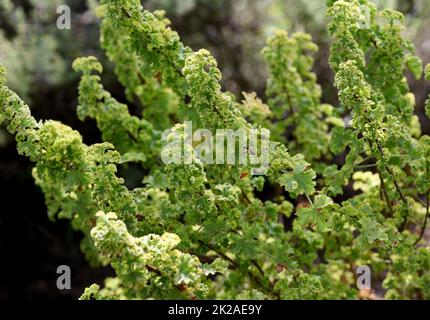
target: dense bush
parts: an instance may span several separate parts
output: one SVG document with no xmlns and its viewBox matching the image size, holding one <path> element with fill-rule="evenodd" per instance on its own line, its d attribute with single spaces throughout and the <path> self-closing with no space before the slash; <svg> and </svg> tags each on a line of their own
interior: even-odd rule
<svg viewBox="0 0 430 320">
<path fill-rule="evenodd" d="M 112 264 L 117 277 L 107 279 L 103 288 L 93 284 L 81 298 L 115 299 L 126 298 L 333 299 L 367 297 L 383 293 L 385 298 L 430 298 L 430 254 L 424 234 L 429 213 L 430 179 L 430 138 L 421 134 L 419 121 L 414 112 L 415 100 L 404 74 L 408 69 L 417 79 L 423 75 L 422 61 L 415 56 L 414 45 L 404 35 L 404 15 L 394 10 L 379 10 L 368 0 L 329 1 L 330 62 L 339 96 L 339 107 L 321 103 L 322 92 L 314 74 L 312 53 L 318 49 L 308 34 L 279 32 L 269 38 L 262 54 L 269 71 L 266 104 L 253 93 L 244 93 L 243 101 L 238 101 L 232 93 L 221 90 L 221 74 L 215 60 L 207 50 L 194 51 L 183 44 L 161 11 L 144 11 L 138 0 L 103 0 L 97 10 L 101 22 L 101 45 L 115 66 L 115 72 L 130 102 L 137 100 L 143 107 L 142 117 L 131 115 L 126 105 L 116 100 L 101 84 L 102 66 L 95 57 L 78 58 L 72 66 L 83 74 L 79 86 L 79 104 L 77 112 L 80 119 L 93 118 L 102 134 L 103 143 L 86 145 L 78 132 L 57 121 L 36 121 L 23 101 L 6 86 L 4 67 L 0 74 L 0 122 L 8 122 L 8 130 L 16 136 L 18 151 L 35 162 L 34 179 L 45 195 L 50 218 L 70 219 L 74 228 L 84 234 L 81 248 L 93 265 Z M 186 140 L 188 119 L 198 128 L 243 130 L 247 132 L 264 127 L 271 130 L 270 166 L 265 176 L 253 176 L 251 165 L 207 165 L 196 159 L 191 163 L 165 164 L 159 159 L 163 149 L 162 131 L 168 128 Z M 141 186 L 128 189 L 117 173 L 118 168 L 132 163 L 140 165 L 146 173 Z M 360 292 L 356 285 L 355 268 L 365 264 L 371 267 L 374 292 Z M 172 143 L 167 151 L 174 154 L 182 152 Z M 355 192 L 345 193 L 349 185 Z M 425 77 L 430 78 L 429 66 Z"/>
</svg>

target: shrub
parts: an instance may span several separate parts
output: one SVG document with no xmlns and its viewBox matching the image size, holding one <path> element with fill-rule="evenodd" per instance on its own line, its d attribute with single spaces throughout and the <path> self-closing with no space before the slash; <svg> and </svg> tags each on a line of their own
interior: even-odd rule
<svg viewBox="0 0 430 320">
<path fill-rule="evenodd" d="M 321 90 L 312 71 L 312 53 L 318 49 L 307 34 L 278 32 L 269 39 L 263 52 L 270 74 L 267 84 L 267 105 L 253 93 L 246 93 L 242 102 L 220 88 L 221 74 L 213 57 L 205 49 L 195 52 L 184 45 L 161 11 L 144 11 L 137 0 L 102 0 L 98 10 L 101 20 L 101 44 L 110 60 L 115 63 L 115 71 L 131 103 L 136 99 L 145 107 L 141 117 L 131 115 L 126 105 L 113 98 L 101 83 L 102 66 L 95 57 L 78 58 L 72 66 L 81 73 L 78 112 L 79 119 L 91 118 L 96 121 L 104 142 L 87 146 L 79 133 L 56 121 L 37 121 L 31 116 L 29 107 L 5 84 L 5 68 L 0 69 L 0 122 L 7 122 L 9 131 L 16 135 L 18 152 L 35 162 L 33 173 L 36 184 L 44 191 L 49 218 L 69 219 L 75 229 L 83 232 L 82 250 L 93 265 L 112 264 L 117 277 L 107 279 L 103 288 L 93 285 L 84 292 L 82 299 L 211 298 L 238 299 L 351 299 L 371 294 L 358 290 L 355 279 L 355 267 L 365 265 L 371 267 L 374 289 L 383 284 L 385 298 L 430 298 L 430 253 L 424 236 L 429 210 L 430 182 L 430 138 L 421 134 L 418 118 L 414 114 L 414 99 L 405 77 L 406 69 L 419 79 L 423 72 L 421 60 L 415 56 L 413 44 L 403 36 L 403 16 L 395 10 L 380 11 L 368 0 L 330 1 L 328 30 L 332 41 L 330 58 L 340 102 L 337 107 L 321 103 Z M 206 164 L 199 160 L 163 163 L 159 156 L 166 146 L 163 142 L 163 130 L 173 128 L 170 133 L 188 140 L 187 121 L 213 132 L 218 129 L 250 130 L 270 128 L 271 139 L 267 154 L 271 163 L 265 175 L 252 176 L 253 164 Z M 138 163 L 147 173 L 140 188 L 128 189 L 117 173 L 118 165 Z M 175 144 L 169 144 L 166 151 L 174 154 L 182 152 Z M 356 191 L 352 194 L 343 194 L 347 185 Z"/>
</svg>

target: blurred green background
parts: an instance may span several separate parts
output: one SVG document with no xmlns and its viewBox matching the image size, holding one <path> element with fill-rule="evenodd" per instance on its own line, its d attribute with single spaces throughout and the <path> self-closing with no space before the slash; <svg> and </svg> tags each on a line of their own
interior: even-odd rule
<svg viewBox="0 0 430 320">
<path fill-rule="evenodd" d="M 122 87 L 117 81 L 113 73 L 113 66 L 108 62 L 99 46 L 98 20 L 93 13 L 97 0 L 0 0 L 0 61 L 8 70 L 8 84 L 29 104 L 36 119 L 53 119 L 61 121 L 80 131 L 86 143 L 100 142 L 100 136 L 94 123 L 90 121 L 82 123 L 76 117 L 78 75 L 72 71 L 71 64 L 76 57 L 95 54 L 106 67 L 102 77 L 104 85 L 118 100 L 126 102 Z M 183 42 L 194 49 L 206 48 L 215 56 L 223 73 L 223 87 L 239 96 L 242 91 L 255 91 L 259 96 L 264 98 L 267 71 L 260 53 L 268 36 L 276 29 L 309 32 L 319 47 L 314 68 L 324 92 L 323 101 L 337 105 L 336 91 L 333 87 L 333 77 L 328 64 L 329 39 L 326 31 L 325 0 L 146 0 L 141 4 L 149 10 L 164 9 Z M 41 298 L 60 299 L 70 299 L 79 297 L 85 287 L 94 282 L 99 282 L 113 272 L 108 268 L 91 270 L 79 250 L 80 235 L 74 232 L 66 221 L 52 222 L 48 220 L 42 194 L 34 184 L 31 174 L 32 164 L 26 159 L 17 155 L 13 138 L 0 126 L 0 225 L 0 250 L 2 254 L 0 266 L 0 299 L 20 298 L 27 299 Z M 427 64 L 430 60 L 430 0 L 376 0 L 377 4 L 382 7 L 396 8 L 405 14 L 408 28 L 406 32 L 414 41 L 419 55 Z M 430 91 L 430 83 L 408 77 L 417 101 L 416 113 L 419 115 L 424 133 L 430 133 L 430 122 L 423 113 L 423 105 Z M 56 287 L 56 267 L 62 264 L 68 264 L 72 270 L 72 290 L 59 291 Z M 59 30 L 56 26 L 58 6 L 65 4 L 71 7 L 71 30 Z M 134 173 L 124 168 L 120 173 L 129 181 Z"/>
</svg>

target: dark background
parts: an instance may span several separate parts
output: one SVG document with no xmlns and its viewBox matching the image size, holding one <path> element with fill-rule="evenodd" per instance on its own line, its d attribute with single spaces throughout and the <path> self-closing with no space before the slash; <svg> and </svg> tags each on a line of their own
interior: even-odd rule
<svg viewBox="0 0 430 320">
<path fill-rule="evenodd" d="M 75 113 L 78 77 L 71 69 L 71 63 L 75 57 L 92 54 L 100 58 L 104 65 L 103 82 L 116 98 L 125 102 L 123 89 L 112 74 L 112 65 L 108 63 L 98 45 L 98 23 L 84 0 L 65 1 L 53 0 L 40 1 L 22 0 L 9 1 L 11 8 L 0 7 L 0 62 L 4 63 L 9 71 L 9 85 L 28 102 L 36 119 L 55 119 L 67 124 L 81 132 L 86 143 L 100 142 L 100 136 L 94 123 L 90 121 L 83 123 L 78 120 Z M 48 221 L 43 193 L 35 185 L 31 175 L 32 165 L 27 159 L 17 154 L 14 139 L 2 128 L 0 135 L 0 299 L 77 299 L 85 288 L 93 283 L 102 283 L 105 277 L 114 274 L 110 268 L 91 268 L 85 260 L 79 249 L 80 235 L 72 230 L 68 221 Z M 259 54 L 267 36 L 275 26 L 291 30 L 304 30 L 311 33 L 320 50 L 316 55 L 315 71 L 324 91 L 323 101 L 337 105 L 336 93 L 332 85 L 332 75 L 327 63 L 328 53 L 328 39 L 325 31 L 324 8 L 312 0 L 153 0 L 142 2 L 147 9 L 164 8 L 183 41 L 194 49 L 208 48 L 217 59 L 224 76 L 223 87 L 239 95 L 241 91 L 256 91 L 260 97 L 264 97 L 266 71 Z M 426 1 L 399 0 L 391 2 L 406 14 L 410 33 L 416 44 L 418 53 L 427 63 L 430 59 L 429 12 L 423 6 Z M 429 82 L 410 80 L 411 87 L 417 98 L 417 110 L 424 132 L 430 133 L 430 124 L 423 112 L 424 102 L 430 90 Z M 55 26 L 57 16 L 55 6 L 66 3 L 72 8 L 72 29 L 59 31 Z M 58 290 L 56 286 L 56 269 L 61 264 L 70 265 L 72 277 L 72 290 Z M 42 41 L 47 34 L 56 44 L 55 49 L 49 51 Z M 127 179 L 130 172 L 122 169 L 121 174 Z M 35 40 L 31 46 L 29 39 Z"/>
</svg>

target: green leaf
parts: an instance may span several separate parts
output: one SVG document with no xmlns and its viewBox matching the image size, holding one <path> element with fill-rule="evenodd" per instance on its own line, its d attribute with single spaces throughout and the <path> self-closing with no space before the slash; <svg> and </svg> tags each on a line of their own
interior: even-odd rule
<svg viewBox="0 0 430 320">
<path fill-rule="evenodd" d="M 422 61 L 419 57 L 412 55 L 408 55 L 406 58 L 406 63 L 409 69 L 412 73 L 416 79 L 420 79 L 422 75 L 423 71 L 423 66 Z"/>
</svg>

